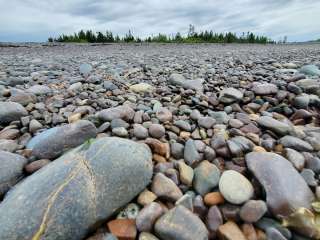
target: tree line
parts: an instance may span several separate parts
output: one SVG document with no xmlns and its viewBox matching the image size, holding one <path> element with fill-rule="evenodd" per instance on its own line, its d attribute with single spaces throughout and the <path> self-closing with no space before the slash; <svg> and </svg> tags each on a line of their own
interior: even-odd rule
<svg viewBox="0 0 320 240">
<path fill-rule="evenodd" d="M 80 30 L 79 32 L 72 35 L 67 35 L 63 34 L 56 38 L 49 37 L 48 42 L 67 42 L 90 43 L 110 43 L 133 42 L 137 43 L 142 42 L 174 43 L 258 43 L 262 44 L 271 43 L 275 42 L 265 36 L 255 34 L 251 32 L 243 33 L 240 35 L 231 32 L 223 33 L 214 33 L 211 29 L 211 31 L 206 30 L 200 32 L 196 32 L 194 26 L 190 24 L 189 30 L 187 35 L 183 35 L 179 32 L 173 35 L 159 34 L 155 36 L 150 36 L 143 39 L 139 37 L 134 36 L 130 30 L 124 36 L 114 35 L 111 31 L 107 31 L 104 33 L 99 31 L 95 33 L 91 30 Z"/>
</svg>

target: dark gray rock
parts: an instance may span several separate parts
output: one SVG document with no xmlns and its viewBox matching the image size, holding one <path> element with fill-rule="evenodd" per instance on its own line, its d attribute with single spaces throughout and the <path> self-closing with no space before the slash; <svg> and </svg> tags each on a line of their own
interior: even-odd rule
<svg viewBox="0 0 320 240">
<path fill-rule="evenodd" d="M 53 159 L 61 155 L 65 151 L 81 144 L 90 139 L 95 137 L 97 133 L 97 130 L 93 123 L 86 120 L 79 120 L 77 122 L 59 127 L 52 128 L 41 133 L 30 140 L 25 148 L 32 150 L 32 155 L 40 159 L 42 158 L 47 159 Z"/>
<path fill-rule="evenodd" d="M 70 151 L 61 157 L 35 173 L 29 177 L 12 191 L 8 195 L 0 205 L 0 239 L 22 240 L 37 239 L 47 239 L 76 240 L 83 239 L 96 224 L 107 219 L 118 209 L 126 204 L 145 188 L 152 176 L 152 156 L 148 146 L 123 139 L 110 137 L 111 138 L 101 138 L 89 143 L 84 144 Z"/>
<path fill-rule="evenodd" d="M 4 194 L 20 180 L 23 174 L 23 170 L 24 166 L 27 162 L 27 160 L 23 157 L 17 154 L 9 153 L 11 152 L 1 151 L 0 149 L 0 197 Z"/>
<path fill-rule="evenodd" d="M 291 233 L 288 229 L 284 227 L 278 222 L 273 219 L 264 217 L 254 224 L 254 225 L 260 229 L 261 229 L 266 232 L 268 229 L 273 228 L 277 230 L 279 232 L 287 239 L 291 239 L 292 234 Z"/>
<path fill-rule="evenodd" d="M 277 154 L 273 153 L 264 153 L 252 152 L 246 155 L 246 162 L 249 169 L 263 186 L 266 192 L 267 197 L 266 199 L 269 210 L 276 216 L 287 216 L 294 212 L 297 208 L 303 207 L 311 209 L 311 203 L 314 199 L 314 195 L 304 180 L 288 160 Z"/>
<path fill-rule="evenodd" d="M 21 117 L 28 115 L 28 113 L 27 111 L 21 104 L 13 102 L 0 102 L 0 124 L 5 124 L 9 123 L 13 121 L 20 120 Z"/>
<path fill-rule="evenodd" d="M 185 207 L 181 206 L 178 206 L 168 211 L 166 214 L 165 214 L 156 222 L 155 227 L 155 231 L 156 235 L 160 237 L 161 240 L 168 240 L 166 239 L 175 240 L 208 240 L 208 232 L 204 224 L 198 217 Z"/>
<path fill-rule="evenodd" d="M 268 228 L 266 231 L 267 238 L 271 240 L 271 239 L 274 240 L 287 240 L 287 238 L 285 238 L 276 228 L 270 227 L 272 228 Z"/>
</svg>

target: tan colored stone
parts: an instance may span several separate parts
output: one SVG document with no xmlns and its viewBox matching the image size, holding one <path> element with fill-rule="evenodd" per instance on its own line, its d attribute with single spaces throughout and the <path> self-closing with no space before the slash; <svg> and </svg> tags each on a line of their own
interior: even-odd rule
<svg viewBox="0 0 320 240">
<path fill-rule="evenodd" d="M 166 162 L 166 158 L 158 154 L 153 154 L 153 159 L 155 162 L 162 163 Z"/>
<path fill-rule="evenodd" d="M 253 225 L 251 224 L 246 223 L 241 226 L 242 231 L 246 237 L 247 239 L 248 240 L 258 240 L 256 231 Z"/>
<path fill-rule="evenodd" d="M 68 122 L 70 123 L 73 123 L 81 119 L 82 115 L 81 113 L 75 113 L 71 114 L 68 118 Z"/>
<path fill-rule="evenodd" d="M 167 152 L 167 147 L 165 143 L 163 143 L 160 141 L 156 139 L 152 138 L 147 138 L 144 142 L 150 147 L 153 153 L 156 153 L 162 156 L 166 156 Z"/>
<path fill-rule="evenodd" d="M 147 189 L 144 190 L 144 191 L 139 194 L 137 201 L 139 204 L 145 206 L 149 204 L 157 199 L 157 196 L 152 192 Z"/>
<path fill-rule="evenodd" d="M 191 187 L 193 179 L 194 175 L 193 169 L 189 166 L 183 162 L 179 162 L 178 166 L 180 175 L 180 181 L 184 184 Z"/>
<path fill-rule="evenodd" d="M 253 149 L 254 152 L 267 152 L 263 147 L 259 146 L 255 146 Z"/>
<path fill-rule="evenodd" d="M 233 221 L 229 221 L 219 227 L 218 229 L 218 233 L 221 238 L 227 240 L 247 240 L 245 236 L 236 223 L 232 222 Z"/>
<path fill-rule="evenodd" d="M 218 205 L 224 203 L 224 199 L 222 194 L 219 192 L 211 192 L 209 193 L 204 196 L 204 200 L 205 204 L 209 206 Z"/>
</svg>

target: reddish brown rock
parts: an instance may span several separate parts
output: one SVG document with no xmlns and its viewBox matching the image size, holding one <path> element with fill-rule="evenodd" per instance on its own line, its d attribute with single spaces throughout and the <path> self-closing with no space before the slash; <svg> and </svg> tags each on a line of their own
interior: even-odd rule
<svg viewBox="0 0 320 240">
<path fill-rule="evenodd" d="M 107 223 L 107 225 L 111 233 L 115 236 L 120 240 L 135 240 L 137 235 L 137 232 L 135 220 L 129 219 L 115 219 L 117 220 L 113 220 Z"/>
<path fill-rule="evenodd" d="M 30 163 L 25 166 L 25 171 L 30 174 L 35 172 L 48 164 L 52 162 L 51 161 L 47 159 L 40 159 L 42 160 L 38 160 Z"/>
<path fill-rule="evenodd" d="M 221 193 L 219 192 L 213 192 L 206 194 L 204 197 L 204 201 L 206 205 L 211 206 L 220 204 L 224 203 L 224 199 Z"/>
</svg>

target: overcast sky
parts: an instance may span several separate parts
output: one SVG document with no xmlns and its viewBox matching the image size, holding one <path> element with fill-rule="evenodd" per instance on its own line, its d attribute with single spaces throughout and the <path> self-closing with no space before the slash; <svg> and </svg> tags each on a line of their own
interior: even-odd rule
<svg viewBox="0 0 320 240">
<path fill-rule="evenodd" d="M 162 33 L 171 34 L 177 32 L 186 33 L 189 24 L 194 24 L 197 31 L 206 29 L 218 32 L 230 31 L 239 33 L 248 31 L 269 36 L 274 40 L 278 40 L 287 34 L 289 41 L 302 41 L 320 38 L 320 0 L 49 0 L 0 0 L 0 41 L 46 41 L 49 36 L 56 36 L 63 33 L 72 33 L 81 29 L 92 29 L 96 31 L 110 30 L 121 35 L 131 29 L 135 35 L 142 37 L 148 35 Z"/>
</svg>

